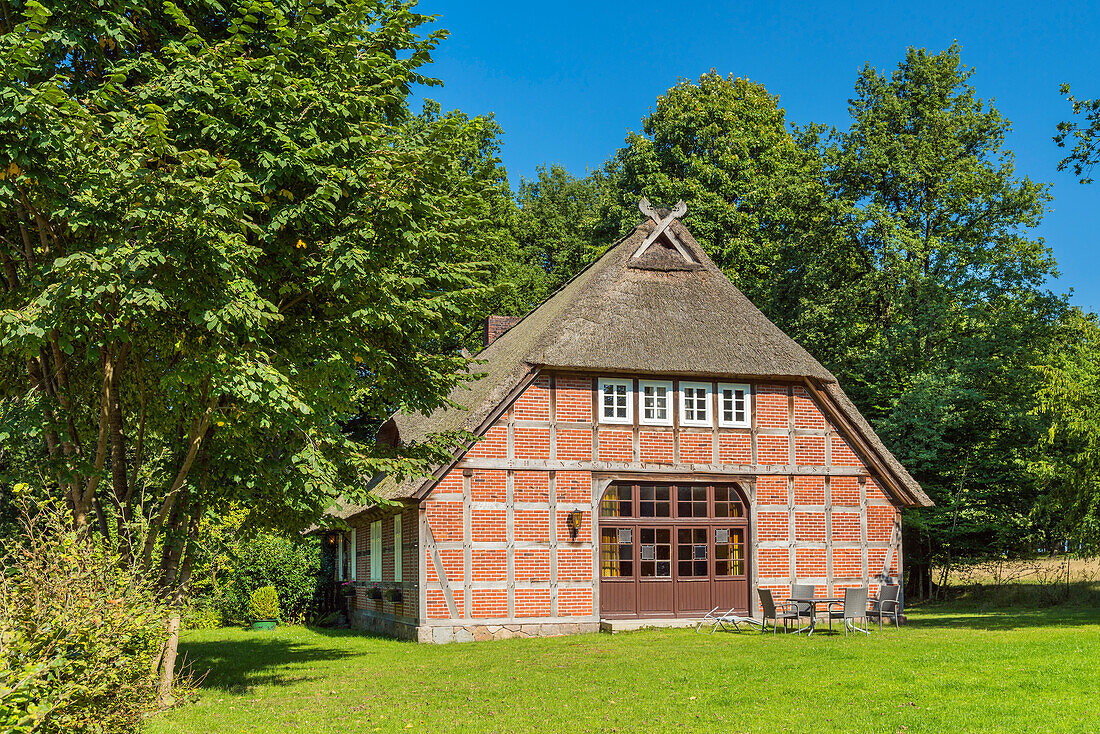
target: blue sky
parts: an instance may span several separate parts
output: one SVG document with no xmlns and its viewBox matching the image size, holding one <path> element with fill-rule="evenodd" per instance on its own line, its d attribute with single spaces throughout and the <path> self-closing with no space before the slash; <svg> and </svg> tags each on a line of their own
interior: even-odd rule
<svg viewBox="0 0 1100 734">
<path fill-rule="evenodd" d="M 656 97 L 682 78 L 695 78 L 712 68 L 763 83 L 779 100 L 791 122 L 848 126 L 847 102 L 859 70 L 866 62 L 881 70 L 893 70 L 910 45 L 939 51 L 958 39 L 964 63 L 976 69 L 972 82 L 981 98 L 991 100 L 1014 125 L 1007 146 L 1016 153 L 1017 173 L 1052 185 L 1053 202 L 1038 233 L 1053 248 L 1062 276 L 1050 286 L 1061 292 L 1073 289 L 1073 303 L 1100 312 L 1100 255 L 1096 250 L 1100 183 L 1082 187 L 1071 174 L 1055 171 L 1063 152 L 1052 141 L 1056 124 L 1067 117 L 1069 106 L 1059 94 L 1060 83 L 1070 82 L 1079 96 L 1100 97 L 1100 4 L 1085 2 L 1058 4 L 1008 1 L 1001 3 L 743 3 L 567 2 L 545 3 L 421 0 L 419 11 L 441 15 L 439 25 L 451 31 L 428 72 L 446 83 L 426 94 L 444 105 L 473 115 L 493 112 L 504 130 L 502 155 L 514 187 L 522 177 L 533 177 L 537 164 L 559 163 L 577 175 L 601 165 L 621 145 L 628 130 L 637 129 Z"/>
</svg>

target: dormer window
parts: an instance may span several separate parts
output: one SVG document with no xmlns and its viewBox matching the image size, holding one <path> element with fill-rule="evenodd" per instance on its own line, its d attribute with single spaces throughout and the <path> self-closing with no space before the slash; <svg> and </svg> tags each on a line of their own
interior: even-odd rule
<svg viewBox="0 0 1100 734">
<path fill-rule="evenodd" d="M 598 385 L 599 390 L 600 422 L 605 423 L 612 423 L 629 424 L 633 422 L 632 405 L 632 380 L 610 379 L 600 379 Z"/>
<path fill-rule="evenodd" d="M 712 422 L 710 412 L 710 402 L 711 386 L 707 383 L 681 382 L 681 409 L 680 421 L 682 425 L 691 426 L 710 426 Z"/>
<path fill-rule="evenodd" d="M 672 403 L 673 387 L 671 382 L 663 381 L 641 381 L 639 385 L 640 389 L 640 423 L 650 425 L 672 425 L 673 408 Z"/>
<path fill-rule="evenodd" d="M 751 427 L 751 389 L 749 384 L 719 384 L 719 425 L 723 427 Z"/>
</svg>

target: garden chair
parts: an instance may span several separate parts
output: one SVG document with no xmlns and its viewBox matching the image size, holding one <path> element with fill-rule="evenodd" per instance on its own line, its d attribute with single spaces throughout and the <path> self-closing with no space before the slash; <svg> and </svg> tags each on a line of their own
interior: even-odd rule
<svg viewBox="0 0 1100 734">
<path fill-rule="evenodd" d="M 741 623 L 747 624 L 751 626 L 763 626 L 761 621 L 751 617 L 735 614 L 735 608 L 732 608 L 723 614 L 715 614 L 720 607 L 715 607 L 701 620 L 697 623 L 696 632 L 698 633 L 703 623 L 714 622 L 710 633 L 713 634 L 720 625 L 724 631 L 729 631 L 728 625 L 732 624 L 734 629 L 739 632 Z"/>
<path fill-rule="evenodd" d="M 869 635 L 869 630 L 867 629 L 868 611 L 868 591 L 866 587 L 846 588 L 844 592 L 844 600 L 843 611 L 830 611 L 830 621 L 835 618 L 843 620 L 846 637 L 850 630 L 859 631 Z M 863 628 L 857 626 L 856 621 L 863 619 Z"/>
<path fill-rule="evenodd" d="M 896 628 L 900 628 L 899 620 L 900 608 L 900 584 L 880 585 L 877 599 L 871 599 L 872 606 L 869 612 L 870 617 L 878 620 L 881 632 L 883 625 L 883 617 L 892 618 Z"/>
<path fill-rule="evenodd" d="M 811 584 L 791 584 L 791 597 L 810 598 L 815 597 L 816 593 L 816 586 Z M 800 618 L 809 619 L 814 613 L 814 605 L 807 602 L 792 602 L 792 605 Z"/>
<path fill-rule="evenodd" d="M 787 620 L 794 620 L 797 624 L 799 621 L 799 616 L 797 612 L 792 610 L 788 602 L 781 603 L 778 608 L 775 603 L 770 590 L 766 589 L 758 589 L 758 591 L 763 611 L 763 615 L 761 627 L 761 632 L 766 631 L 766 623 L 770 618 L 773 622 L 773 637 L 776 632 L 778 625 L 778 621 L 783 620 L 785 632 L 787 628 Z"/>
</svg>

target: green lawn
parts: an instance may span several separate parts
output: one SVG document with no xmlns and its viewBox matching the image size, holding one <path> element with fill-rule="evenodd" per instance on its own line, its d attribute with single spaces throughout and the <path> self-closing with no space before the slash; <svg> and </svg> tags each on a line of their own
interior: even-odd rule
<svg viewBox="0 0 1100 734">
<path fill-rule="evenodd" d="M 910 626 L 870 636 L 764 636 L 754 633 L 699 635 L 683 630 L 428 646 L 375 638 L 352 632 L 290 627 L 267 633 L 228 629 L 187 633 L 182 649 L 197 674 L 209 669 L 196 701 L 150 721 L 152 733 L 429 731 L 526 732 L 853 732 L 1092 732 L 1100 729 L 1100 614 L 1058 609 L 1002 615 L 940 611 L 913 613 Z"/>
</svg>

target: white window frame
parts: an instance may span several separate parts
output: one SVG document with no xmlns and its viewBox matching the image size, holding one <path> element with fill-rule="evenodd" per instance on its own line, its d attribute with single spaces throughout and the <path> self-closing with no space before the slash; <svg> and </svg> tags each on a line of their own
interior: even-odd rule
<svg viewBox="0 0 1100 734">
<path fill-rule="evenodd" d="M 345 535 L 341 533 L 337 536 L 336 547 L 336 581 L 344 581 L 345 570 L 344 565 Z"/>
<path fill-rule="evenodd" d="M 673 419 L 675 408 L 675 391 L 672 381 L 640 380 L 638 394 L 639 408 L 639 423 L 646 425 L 658 425 L 669 426 L 673 425 Z M 647 387 L 656 389 L 661 387 L 665 388 L 666 408 L 666 418 L 662 419 L 655 417 L 651 419 L 646 418 L 646 396 L 645 391 Z M 655 398 L 655 409 L 656 407 L 656 393 Z"/>
<path fill-rule="evenodd" d="M 350 532 L 349 546 L 350 572 L 350 581 L 357 581 L 357 528 L 352 528 Z"/>
<path fill-rule="evenodd" d="M 382 579 L 382 523 L 380 519 L 371 523 L 370 530 L 370 582 L 380 582 Z"/>
<path fill-rule="evenodd" d="M 752 413 L 752 385 L 745 383 L 720 383 L 718 395 L 718 418 L 720 427 L 743 428 L 751 427 Z M 743 390 L 745 403 L 744 409 L 745 417 L 743 421 L 733 420 L 729 421 L 725 420 L 725 397 L 724 392 L 728 390 Z"/>
<path fill-rule="evenodd" d="M 403 553 L 402 530 L 402 515 L 398 514 L 393 517 L 394 557 L 394 582 L 401 582 L 403 573 Z"/>
<path fill-rule="evenodd" d="M 598 416 L 598 422 L 605 424 L 633 424 L 633 379 L 601 378 L 598 381 L 598 394 L 597 398 Z M 608 417 L 604 415 L 605 386 L 625 386 L 626 404 L 626 417 Z M 615 406 L 616 412 L 619 406 Z"/>
<path fill-rule="evenodd" d="M 681 426 L 703 426 L 708 427 L 712 426 L 713 400 L 713 384 L 704 382 L 681 382 L 679 386 L 680 420 Z M 687 419 L 686 391 L 689 387 L 692 391 L 701 389 L 705 391 L 705 404 L 706 419 Z"/>
</svg>

